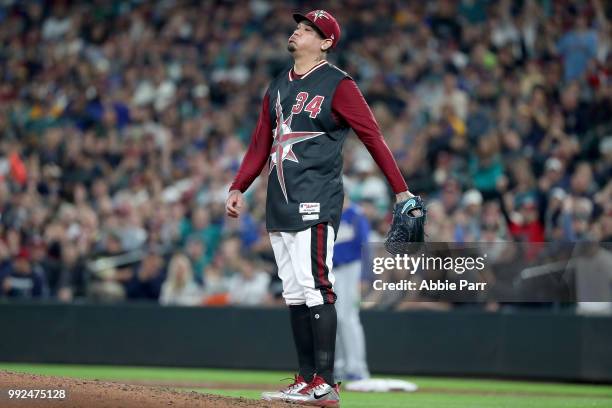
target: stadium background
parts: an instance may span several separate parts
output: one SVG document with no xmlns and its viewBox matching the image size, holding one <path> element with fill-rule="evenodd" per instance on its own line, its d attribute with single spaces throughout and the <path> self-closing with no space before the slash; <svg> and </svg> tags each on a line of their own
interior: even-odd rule
<svg viewBox="0 0 612 408">
<path fill-rule="evenodd" d="M 0 298 L 5 318 L 22 306 L 60 317 L 88 304 L 110 303 L 119 312 L 136 301 L 155 315 L 154 304 L 216 307 L 249 306 L 266 316 L 269 307 L 281 306 L 280 287 L 264 225 L 265 178 L 261 178 L 248 190 L 248 212 L 236 222 L 223 216 L 227 188 L 244 155 L 268 81 L 289 63 L 285 42 L 294 25 L 290 12 L 322 7 L 337 15 L 343 29 L 342 41 L 329 58 L 357 80 L 413 193 L 425 196 L 429 205 L 428 234 L 431 241 L 461 242 L 482 241 L 612 241 L 611 3 L 603 1 L 362 1 L 294 2 L 253 0 L 249 2 L 129 1 L 4 1 L 0 3 Z M 363 208 L 372 225 L 371 240 L 379 242 L 388 227 L 392 192 L 363 147 L 353 135 L 344 147 L 346 193 Z M 14 361 L 91 362 L 61 359 L 39 349 L 10 353 L 23 339 L 24 331 L 7 332 L 1 359 Z M 545 304 L 534 312 L 543 319 L 565 316 L 581 327 L 609 323 L 609 318 L 574 316 L 573 307 Z M 496 306 L 485 311 L 471 304 L 469 312 L 485 319 L 522 318 L 535 307 Z M 385 305 L 385 316 L 431 316 L 410 311 L 419 303 L 398 300 Z M 604 335 L 597 338 L 601 354 L 570 356 L 576 365 L 611 354 Z M 609 360 L 585 379 L 610 381 L 612 370 Z M 406 372 L 435 373 L 435 367 L 407 367 Z M 65 334 L 78 330 L 81 321 L 69 318 Z M 437 312 L 451 323 L 458 309 Z M 368 342 L 378 344 L 376 332 L 366 327 Z M 565 357 L 553 352 L 544 357 L 548 363 Z M 490 332 L 499 341 L 504 331 Z"/>
</svg>

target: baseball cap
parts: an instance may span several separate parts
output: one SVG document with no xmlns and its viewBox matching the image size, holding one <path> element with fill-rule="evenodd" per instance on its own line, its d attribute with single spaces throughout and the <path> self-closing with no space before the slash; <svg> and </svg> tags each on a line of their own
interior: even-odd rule
<svg viewBox="0 0 612 408">
<path fill-rule="evenodd" d="M 474 189 L 473 189 L 466 191 L 463 196 L 463 199 L 464 205 L 481 205 L 483 200 L 482 194 L 478 190 Z"/>
<path fill-rule="evenodd" d="M 313 10 L 304 15 L 300 13 L 294 13 L 293 16 L 294 20 L 298 23 L 305 20 L 309 21 L 323 34 L 326 39 L 332 39 L 332 44 L 331 48 L 334 48 L 340 39 L 341 32 L 340 27 L 336 19 L 328 12 L 324 10 Z"/>
<path fill-rule="evenodd" d="M 558 171 L 562 170 L 562 165 L 561 161 L 557 158 L 556 157 L 552 157 L 548 159 L 547 159 L 545 163 L 545 169 L 548 170 Z"/>
</svg>

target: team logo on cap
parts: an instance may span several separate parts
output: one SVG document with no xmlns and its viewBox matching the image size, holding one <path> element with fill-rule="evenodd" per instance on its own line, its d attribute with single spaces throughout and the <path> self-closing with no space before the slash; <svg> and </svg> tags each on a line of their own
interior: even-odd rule
<svg viewBox="0 0 612 408">
<path fill-rule="evenodd" d="M 318 18 L 322 18 L 329 19 L 326 12 L 323 10 L 316 10 L 314 13 L 313 18 L 314 16 L 313 20 L 316 22 L 316 21 Z"/>
</svg>

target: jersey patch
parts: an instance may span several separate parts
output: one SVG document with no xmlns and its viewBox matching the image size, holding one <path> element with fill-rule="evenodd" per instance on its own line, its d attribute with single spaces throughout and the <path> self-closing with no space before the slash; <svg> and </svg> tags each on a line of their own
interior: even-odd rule
<svg viewBox="0 0 612 408">
<path fill-rule="evenodd" d="M 302 214 L 306 213 L 307 214 L 316 213 L 320 213 L 320 203 L 300 203 L 299 206 L 299 213 Z"/>
<path fill-rule="evenodd" d="M 319 218 L 319 214 L 305 214 L 307 215 L 302 215 L 302 219 L 303 221 L 307 221 L 318 220 Z"/>
</svg>

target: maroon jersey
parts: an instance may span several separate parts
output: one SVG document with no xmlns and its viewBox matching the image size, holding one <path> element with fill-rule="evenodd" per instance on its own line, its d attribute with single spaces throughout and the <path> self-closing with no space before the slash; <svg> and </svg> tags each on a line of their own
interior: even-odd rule
<svg viewBox="0 0 612 408">
<path fill-rule="evenodd" d="M 346 73 L 331 65 L 323 62 L 299 79 L 292 79 L 289 69 L 273 81 L 268 90 L 270 103 L 269 112 L 274 127 L 273 132 L 274 141 L 270 153 L 266 216 L 267 227 L 269 231 L 300 231 L 322 222 L 327 222 L 338 229 L 343 200 L 342 167 L 342 149 L 349 127 L 344 123 L 340 123 L 335 120 L 332 113 L 332 101 L 335 90 L 341 80 L 347 77 Z"/>
<path fill-rule="evenodd" d="M 369 109 L 357 87 L 347 74 L 324 61 L 299 78 L 290 70 L 285 71 L 272 82 L 265 96 L 262 112 L 245 159 L 231 188 L 245 191 L 267 162 L 268 188 L 266 219 L 268 231 L 299 231 L 322 222 L 329 222 L 337 231 L 343 200 L 342 171 L 342 147 L 349 127 L 353 128 L 372 155 L 387 177 L 396 193 L 406 191 L 407 187 Z"/>
</svg>

